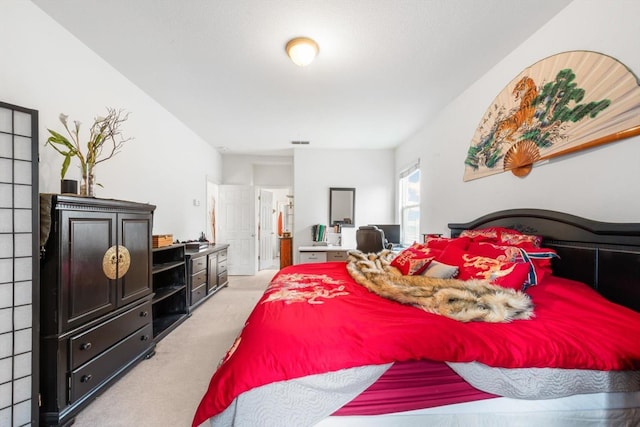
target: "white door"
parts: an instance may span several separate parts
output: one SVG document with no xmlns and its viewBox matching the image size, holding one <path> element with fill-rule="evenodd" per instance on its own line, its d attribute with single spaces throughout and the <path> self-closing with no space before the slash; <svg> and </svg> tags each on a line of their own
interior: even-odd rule
<svg viewBox="0 0 640 427">
<path fill-rule="evenodd" d="M 229 243 L 228 254 L 228 262 L 227 266 L 229 275 L 255 275 L 257 271 L 257 258 L 256 254 L 257 244 L 256 221 L 256 192 L 254 186 L 236 185 L 219 185 L 219 213 L 217 221 L 218 242 Z"/>
<path fill-rule="evenodd" d="M 260 217 L 258 231 L 259 229 L 259 270 L 273 268 L 274 259 L 273 252 L 275 235 L 273 223 L 274 210 L 273 207 L 273 193 L 266 190 L 260 190 Z"/>
</svg>

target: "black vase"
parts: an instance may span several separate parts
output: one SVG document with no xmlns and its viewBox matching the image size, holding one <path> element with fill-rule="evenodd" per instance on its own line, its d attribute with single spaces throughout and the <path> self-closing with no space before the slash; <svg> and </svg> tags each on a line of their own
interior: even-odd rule
<svg viewBox="0 0 640 427">
<path fill-rule="evenodd" d="M 62 179 L 61 182 L 61 193 L 64 194 L 78 194 L 78 183 L 76 180 Z"/>
</svg>

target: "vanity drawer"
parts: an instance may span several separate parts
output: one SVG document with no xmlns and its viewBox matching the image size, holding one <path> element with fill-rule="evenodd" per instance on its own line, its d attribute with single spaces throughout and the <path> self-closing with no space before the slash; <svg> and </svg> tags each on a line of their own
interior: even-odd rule
<svg viewBox="0 0 640 427">
<path fill-rule="evenodd" d="M 218 255 L 218 261 L 226 261 L 227 259 L 227 249 L 226 249 L 219 251 L 217 257 Z"/>
<path fill-rule="evenodd" d="M 327 254 L 327 261 L 347 261 L 348 259 L 348 252 L 346 251 L 328 251 Z"/>
<path fill-rule="evenodd" d="M 313 263 L 326 262 L 327 260 L 326 252 L 300 252 L 299 259 L 300 263 Z"/>
<path fill-rule="evenodd" d="M 191 288 L 192 290 L 205 283 L 206 282 L 207 274 L 207 270 L 203 270 L 191 276 Z"/>
<path fill-rule="evenodd" d="M 207 259 L 206 261 L 206 256 L 203 256 L 191 259 L 191 272 L 192 274 L 206 269 Z"/>
<path fill-rule="evenodd" d="M 88 363 L 71 372 L 71 380 L 70 403 L 73 403 L 95 388 L 99 386 L 117 372 L 130 364 L 139 355 L 141 355 L 151 346 L 153 334 L 153 328 L 151 323 L 136 331 L 104 352 Z"/>
<path fill-rule="evenodd" d="M 115 343 L 119 341 L 138 329 L 152 322 L 152 317 L 151 302 L 147 301 L 79 335 L 70 338 L 70 344 L 71 348 L 70 355 L 70 368 L 74 369 L 106 350 Z"/>
</svg>

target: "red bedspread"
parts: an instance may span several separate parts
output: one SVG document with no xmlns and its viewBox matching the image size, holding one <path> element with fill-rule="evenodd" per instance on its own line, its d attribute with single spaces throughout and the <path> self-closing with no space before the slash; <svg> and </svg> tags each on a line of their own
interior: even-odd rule
<svg viewBox="0 0 640 427">
<path fill-rule="evenodd" d="M 551 276 L 540 284 L 527 290 L 535 305 L 535 318 L 508 323 L 460 322 L 381 298 L 354 282 L 349 275 L 344 262 L 296 265 L 280 270 L 247 320 L 245 327 L 211 380 L 208 390 L 202 399 L 193 420 L 194 427 L 221 412 L 241 393 L 269 383 L 352 367 L 426 358 L 437 361 L 464 362 L 476 361 L 492 366 L 511 368 L 532 367 L 546 367 L 609 370 L 640 370 L 640 314 L 608 301 L 584 284 Z"/>
</svg>

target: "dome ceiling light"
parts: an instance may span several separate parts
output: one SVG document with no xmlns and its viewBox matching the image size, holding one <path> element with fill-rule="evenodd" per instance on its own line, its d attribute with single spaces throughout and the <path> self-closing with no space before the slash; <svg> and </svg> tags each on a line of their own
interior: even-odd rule
<svg viewBox="0 0 640 427">
<path fill-rule="evenodd" d="M 319 51 L 319 45 L 313 40 L 306 37 L 298 37 L 289 41 L 286 45 L 285 49 L 287 54 L 294 63 L 299 66 L 306 66 L 311 63 Z"/>
</svg>

